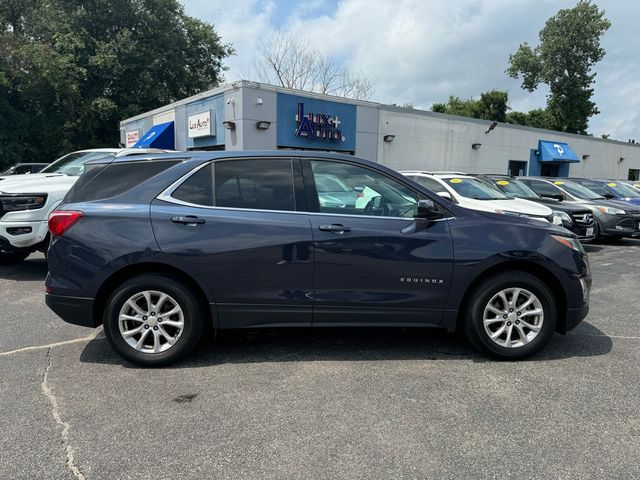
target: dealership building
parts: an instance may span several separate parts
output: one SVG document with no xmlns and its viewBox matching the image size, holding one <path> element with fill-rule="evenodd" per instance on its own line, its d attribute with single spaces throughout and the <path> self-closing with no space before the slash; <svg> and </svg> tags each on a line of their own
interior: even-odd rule
<svg viewBox="0 0 640 480">
<path fill-rule="evenodd" d="M 451 171 L 475 173 L 510 173 L 514 175 L 540 175 L 640 179 L 640 144 L 631 143 L 494 122 L 294 90 L 248 81 L 237 81 L 122 121 L 120 125 L 120 136 L 122 145 L 183 150 L 262 150 L 287 149 L 329 151 L 356 155 L 385 165 L 397 170 Z"/>
</svg>

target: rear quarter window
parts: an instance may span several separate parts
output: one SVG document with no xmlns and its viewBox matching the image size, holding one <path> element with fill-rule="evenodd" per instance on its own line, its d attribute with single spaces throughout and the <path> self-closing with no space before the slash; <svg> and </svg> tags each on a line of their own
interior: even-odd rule
<svg viewBox="0 0 640 480">
<path fill-rule="evenodd" d="M 106 164 L 87 165 L 84 173 L 74 185 L 65 198 L 65 202 L 82 202 L 100 200 L 114 197 L 126 192 L 182 161 L 181 159 L 171 159 L 173 160 L 149 161 L 117 162 Z"/>
</svg>

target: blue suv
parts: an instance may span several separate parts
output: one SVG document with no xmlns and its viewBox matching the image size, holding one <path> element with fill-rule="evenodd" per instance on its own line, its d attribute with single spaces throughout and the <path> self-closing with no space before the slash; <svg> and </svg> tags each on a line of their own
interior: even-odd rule
<svg viewBox="0 0 640 480">
<path fill-rule="evenodd" d="M 273 152 L 194 152 L 119 158 L 92 163 L 48 221 L 52 239 L 48 254 L 49 272 L 46 282 L 46 302 L 64 321 L 96 328 L 101 324 L 112 347 L 123 357 L 141 366 L 163 366 L 186 356 L 196 344 L 206 328 L 361 326 L 422 326 L 464 330 L 471 343 L 482 352 L 499 358 L 520 359 L 539 351 L 557 330 L 563 334 L 587 316 L 591 278 L 586 254 L 574 234 L 543 221 L 505 214 L 467 210 L 446 201 L 413 181 L 379 164 L 350 156 L 318 152 L 277 151 Z M 352 202 L 323 202 L 316 185 L 318 179 L 335 178 L 354 192 Z"/>
</svg>

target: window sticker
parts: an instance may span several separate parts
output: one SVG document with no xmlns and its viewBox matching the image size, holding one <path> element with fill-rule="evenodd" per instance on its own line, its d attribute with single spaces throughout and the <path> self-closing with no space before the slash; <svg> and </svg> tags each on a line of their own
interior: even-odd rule
<svg viewBox="0 0 640 480">
<path fill-rule="evenodd" d="M 462 179 L 456 178 L 452 178 L 451 180 L 450 178 L 450 183 L 455 184 L 462 183 L 463 181 Z"/>
<path fill-rule="evenodd" d="M 608 183 L 607 186 L 612 187 L 616 187 L 617 185 L 617 183 L 611 182 L 613 183 Z"/>
<path fill-rule="evenodd" d="M 553 183 L 556 185 L 564 185 L 564 182 L 562 181 L 554 181 Z"/>
<path fill-rule="evenodd" d="M 508 185 L 509 183 L 509 181 L 504 180 L 500 180 L 496 182 L 499 185 Z"/>
</svg>

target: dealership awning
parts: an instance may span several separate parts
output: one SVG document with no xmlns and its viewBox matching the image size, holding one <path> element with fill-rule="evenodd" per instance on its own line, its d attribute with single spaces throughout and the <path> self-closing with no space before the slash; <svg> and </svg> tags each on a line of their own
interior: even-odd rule
<svg viewBox="0 0 640 480">
<path fill-rule="evenodd" d="M 580 161 L 575 152 L 571 149 L 567 143 L 550 141 L 539 140 L 538 154 L 540 161 L 545 162 L 579 163 Z"/>
<path fill-rule="evenodd" d="M 175 149 L 174 121 L 163 123 L 154 126 L 146 132 L 138 142 L 134 144 L 133 148 L 155 148 L 172 150 Z"/>
</svg>

